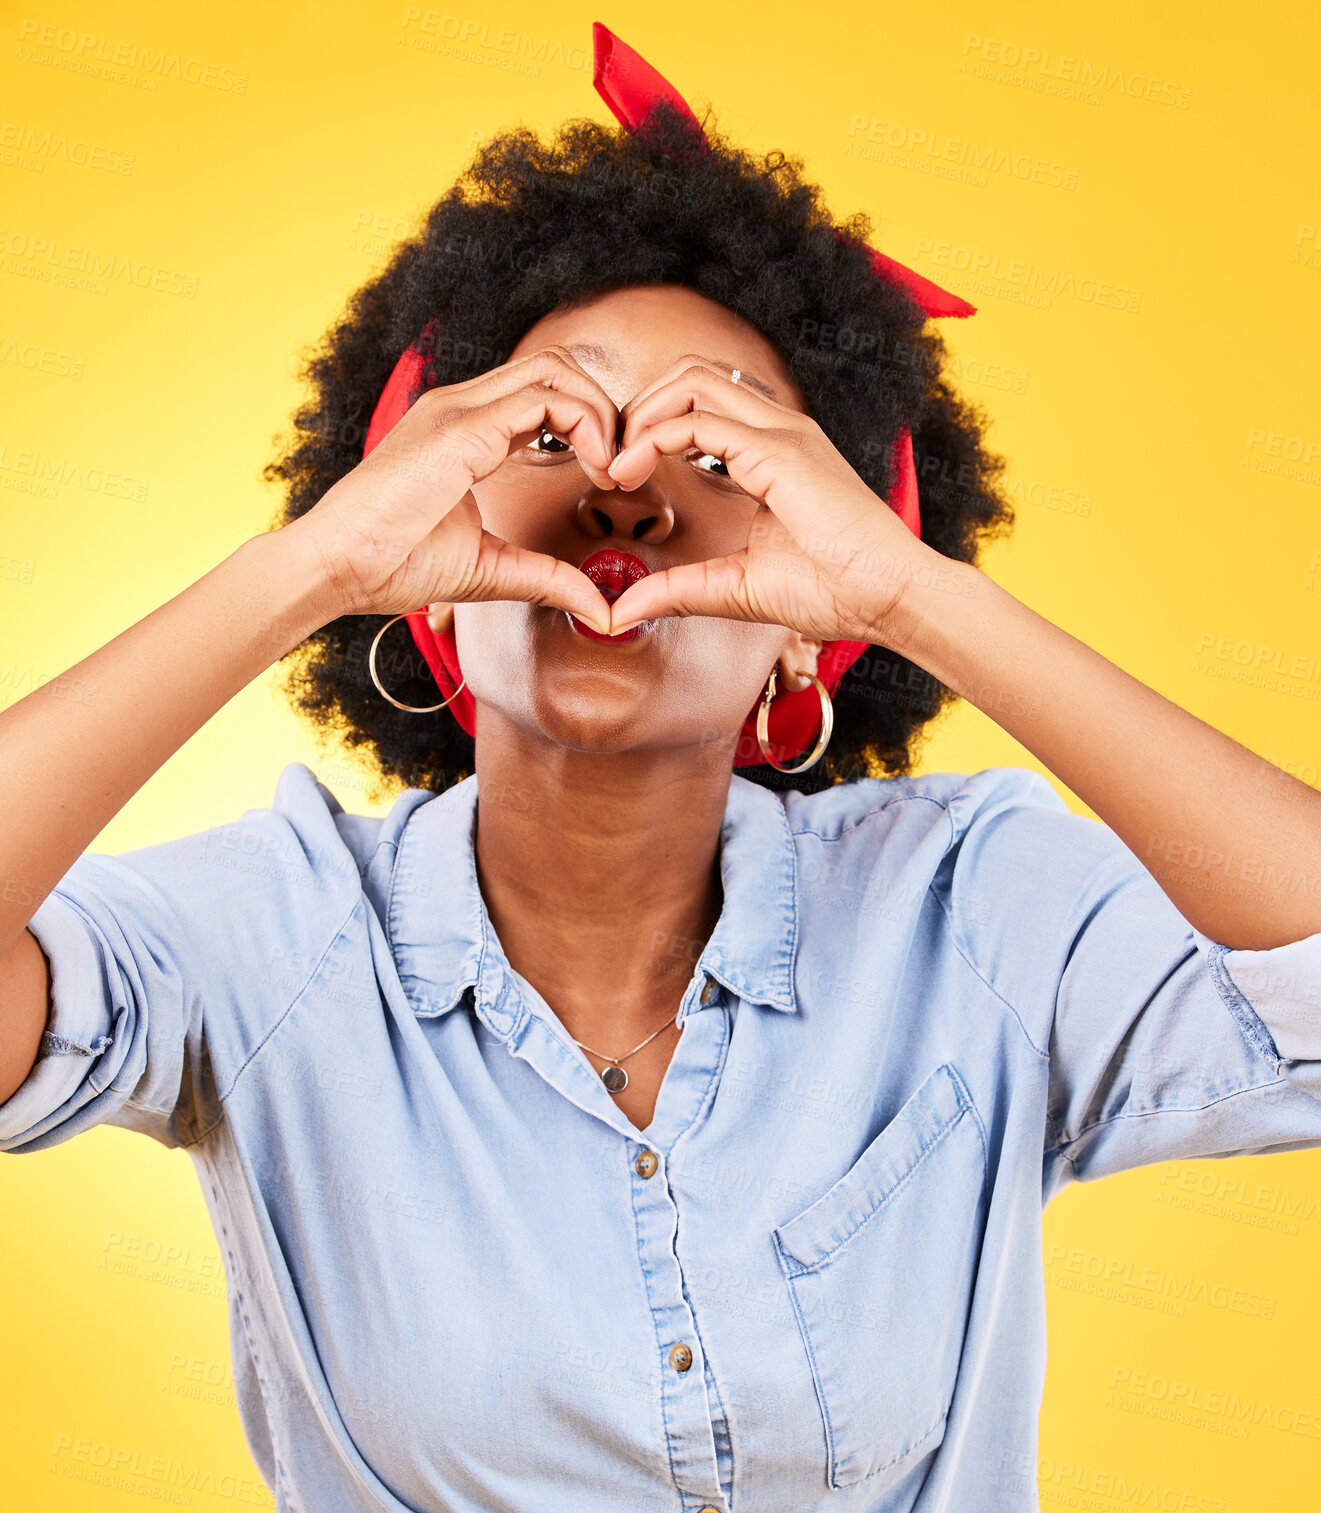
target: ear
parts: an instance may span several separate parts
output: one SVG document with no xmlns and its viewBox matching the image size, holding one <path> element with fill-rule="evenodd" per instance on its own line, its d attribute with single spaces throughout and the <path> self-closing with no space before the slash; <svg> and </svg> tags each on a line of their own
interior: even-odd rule
<svg viewBox="0 0 1321 1513">
<path fill-rule="evenodd" d="M 454 621 L 454 609 L 452 603 L 438 602 L 428 606 L 427 621 L 435 634 L 443 634 L 452 629 Z"/>
<path fill-rule="evenodd" d="M 812 686 L 809 675 L 816 673 L 817 663 L 824 644 L 821 640 L 808 637 L 797 631 L 790 631 L 778 660 L 777 687 L 790 692 L 797 692 Z"/>
</svg>

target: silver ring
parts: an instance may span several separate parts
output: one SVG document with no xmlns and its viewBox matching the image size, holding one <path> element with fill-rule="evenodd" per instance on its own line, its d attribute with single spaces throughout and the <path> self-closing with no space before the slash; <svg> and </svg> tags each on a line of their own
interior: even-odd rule
<svg viewBox="0 0 1321 1513">
<path fill-rule="evenodd" d="M 735 368 L 732 373 L 731 382 L 736 385 L 739 381 L 741 376 L 741 369 Z"/>
</svg>

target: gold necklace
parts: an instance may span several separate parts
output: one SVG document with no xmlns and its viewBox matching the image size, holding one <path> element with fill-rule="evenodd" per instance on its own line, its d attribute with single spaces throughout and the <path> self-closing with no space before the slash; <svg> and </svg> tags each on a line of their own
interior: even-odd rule
<svg viewBox="0 0 1321 1513">
<path fill-rule="evenodd" d="M 586 1046 L 575 1038 L 574 1044 L 611 1063 L 600 1072 L 601 1080 L 609 1092 L 616 1095 L 624 1090 L 628 1085 L 628 1075 L 620 1063 L 641 1049 L 658 1035 L 672 1023 L 678 1025 L 678 1013 L 672 1021 L 669 1021 L 632 1050 L 620 1057 L 613 1058 Z"/>
</svg>

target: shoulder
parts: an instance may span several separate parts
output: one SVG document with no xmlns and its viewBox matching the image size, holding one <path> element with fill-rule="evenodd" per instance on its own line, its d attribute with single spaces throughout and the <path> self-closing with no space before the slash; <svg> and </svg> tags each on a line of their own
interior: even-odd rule
<svg viewBox="0 0 1321 1513">
<path fill-rule="evenodd" d="M 148 932 L 170 940 L 181 950 L 201 948 L 197 925 L 205 925 L 205 940 L 240 951 L 232 967 L 253 960 L 243 942 L 288 940 L 307 950 L 333 937 L 363 900 L 365 871 L 382 844 L 398 834 L 412 809 L 435 795 L 409 789 L 383 818 L 349 814 L 306 764 L 293 761 L 281 770 L 270 805 L 250 807 L 239 815 L 201 830 L 117 853 L 89 851 L 80 856 L 52 891 L 56 896 L 129 935 Z"/>
<path fill-rule="evenodd" d="M 1140 953 L 1144 932 L 1163 943 L 1173 913 L 1138 858 L 1113 829 L 1101 821 L 1072 811 L 1045 776 L 1024 767 L 1003 767 L 971 775 L 949 796 L 950 837 L 947 851 L 931 879 L 931 892 L 945 913 L 950 938 L 967 964 L 1015 1013 L 1039 1053 L 1045 1046 L 1059 988 L 1078 943 L 1104 909 L 1112 920 L 1123 914 L 1130 952 Z"/>
<path fill-rule="evenodd" d="M 302 762 L 291 762 L 281 770 L 270 806 L 249 808 L 236 818 L 210 827 L 187 840 L 216 853 L 242 853 L 274 867 L 283 866 L 293 875 L 312 873 L 327 878 L 342 877 L 346 883 L 361 878 L 380 846 L 395 843 L 413 809 L 436 796 L 426 790 L 410 789 L 398 797 L 384 817 L 347 812 L 335 794 Z"/>
<path fill-rule="evenodd" d="M 938 772 L 918 776 L 854 780 L 810 795 L 791 790 L 781 796 L 790 829 L 795 834 L 811 833 L 825 839 L 838 839 L 861 824 L 891 825 L 902 816 L 905 824 L 912 822 L 945 829 L 953 847 L 973 828 L 995 815 L 1017 810 L 1034 809 L 1066 814 L 1070 811 L 1045 777 L 1030 768 L 1005 765 L 972 773 Z"/>
<path fill-rule="evenodd" d="M 906 886 L 928 889 L 946 914 L 952 938 L 975 969 L 993 976 L 1011 941 L 1032 945 L 1023 932 L 1024 921 L 1064 939 L 1081 925 L 1091 892 L 1143 871 L 1135 856 L 1111 829 L 1099 821 L 1073 812 L 1047 778 L 1033 769 L 1008 764 L 971 773 L 940 772 L 905 778 L 856 780 L 812 795 L 786 794 L 784 811 L 800 852 L 815 839 L 829 844 L 839 867 L 883 885 L 903 874 Z"/>
<path fill-rule="evenodd" d="M 1133 929 L 1143 929 L 1140 916 L 1159 918 L 1159 893 L 1136 856 L 1113 830 L 1098 820 L 1073 812 L 1046 776 L 1030 768 L 1005 764 L 971 773 L 939 772 L 912 778 L 859 780 L 812 795 L 788 794 L 783 804 L 798 852 L 799 873 L 809 891 L 824 891 L 828 900 L 844 896 L 859 916 L 872 907 L 887 919 L 903 908 L 931 908 L 943 941 L 1018 1018 L 1035 1049 L 1045 1046 L 1054 996 L 1075 943 L 1100 905 L 1114 894 L 1132 898 Z"/>
</svg>

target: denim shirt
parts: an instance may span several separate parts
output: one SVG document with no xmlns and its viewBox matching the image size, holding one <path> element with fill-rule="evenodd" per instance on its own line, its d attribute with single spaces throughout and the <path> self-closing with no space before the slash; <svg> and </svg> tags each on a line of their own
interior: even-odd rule
<svg viewBox="0 0 1321 1513">
<path fill-rule="evenodd" d="M 675 944 L 682 1031 L 646 1130 L 630 1123 L 547 1003 L 507 961 L 479 891 L 474 855 L 477 777 L 438 795 L 410 788 L 379 818 L 350 815 L 302 762 L 288 764 L 270 806 L 201 833 L 117 855 L 86 852 L 42 903 L 30 925 L 52 962 L 54 1020 L 31 1076 L 0 1109 L 0 1150 L 39 1151 L 104 1122 L 186 1149 L 196 1166 L 226 1268 L 238 1402 L 250 1449 L 283 1511 L 471 1513 L 862 1513 L 1037 1510 L 1036 1434 L 1047 1359 L 1041 1210 L 1063 1186 L 1158 1161 L 1321 1147 L 1321 933 L 1268 951 L 1231 950 L 1190 928 L 1135 856 L 1106 825 L 1070 812 L 1044 777 L 1022 767 L 851 782 L 814 795 L 772 791 L 733 774 L 720 837 L 723 912 L 700 952 Z M 536 794 L 505 789 L 492 802 L 536 805 Z"/>
</svg>

